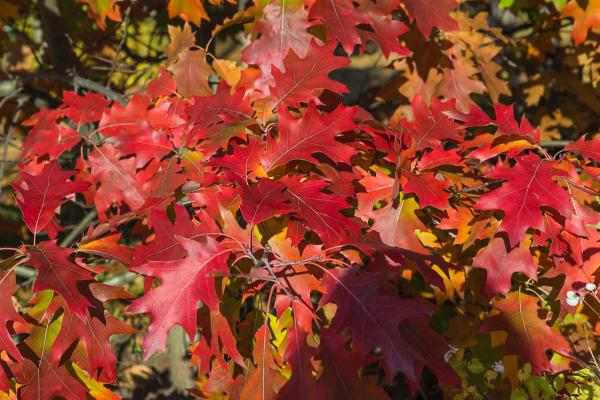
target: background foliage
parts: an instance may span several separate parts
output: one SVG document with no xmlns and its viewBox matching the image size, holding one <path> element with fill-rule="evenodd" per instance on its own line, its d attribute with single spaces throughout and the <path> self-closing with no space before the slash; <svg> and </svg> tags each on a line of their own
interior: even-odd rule
<svg viewBox="0 0 600 400">
<path fill-rule="evenodd" d="M 2 398 L 36 398 L 35 381 L 42 382 L 41 398 L 190 398 L 307 398 L 344 398 L 590 398 L 599 397 L 597 272 L 598 268 L 598 143 L 600 62 L 598 52 L 600 0 L 335 1 L 240 2 L 187 0 L 116 1 L 112 0 L 0 0 L 0 124 L 2 128 L 0 215 L 2 246 L 7 248 L 2 266 L 0 308 L 7 323 L 0 329 Z M 167 298 L 183 285 L 166 268 L 192 267 L 206 257 L 198 247 L 228 251 L 209 277 L 214 283 L 199 295 L 198 324 L 152 329 L 161 313 L 156 298 Z M 283 141 L 311 132 L 313 122 L 336 127 L 320 142 L 291 153 Z M 306 212 L 300 200 L 329 205 L 315 214 L 332 219 L 322 224 Z M 307 73 L 305 60 L 318 60 L 316 77 L 297 89 L 297 77 Z M 393 350 L 373 325 L 395 332 Z M 30 190 L 40 183 L 53 189 L 41 200 Z M 293 307 L 297 299 L 314 308 L 308 317 Z M 358 341 L 359 322 L 367 320 L 370 334 Z M 178 253 L 156 258 L 156 251 L 173 245 Z M 346 18 L 338 19 L 328 4 L 336 4 Z M 196 320 L 196 307 L 187 305 L 187 317 Z M 301 274 L 300 279 L 287 276 L 287 266 Z M 344 365 L 339 384 L 335 365 Z M 195 241 L 209 231 L 214 238 Z M 515 207 L 515 193 L 525 193 Z M 294 357 L 293 344 L 303 351 Z M 335 237 L 354 229 L 350 237 Z"/>
</svg>

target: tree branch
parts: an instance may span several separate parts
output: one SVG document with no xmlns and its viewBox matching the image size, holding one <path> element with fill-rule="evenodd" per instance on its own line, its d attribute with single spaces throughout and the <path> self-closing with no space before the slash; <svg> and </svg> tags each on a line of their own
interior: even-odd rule
<svg viewBox="0 0 600 400">
<path fill-rule="evenodd" d="M 28 83 L 39 79 L 44 80 L 57 80 L 68 84 L 74 87 L 77 86 L 102 94 L 113 101 L 117 101 L 123 105 L 126 101 L 125 97 L 111 89 L 89 79 L 81 77 L 75 74 L 71 73 L 64 74 L 52 71 L 41 71 L 33 74 L 23 74 L 13 73 L 16 79 L 24 83 Z"/>
</svg>

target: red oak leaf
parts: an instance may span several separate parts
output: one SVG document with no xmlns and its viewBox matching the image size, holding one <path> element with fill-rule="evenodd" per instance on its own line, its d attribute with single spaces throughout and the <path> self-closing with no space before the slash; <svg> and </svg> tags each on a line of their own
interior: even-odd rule
<svg viewBox="0 0 600 400">
<path fill-rule="evenodd" d="M 66 364 L 50 363 L 44 356 L 38 363 L 26 358 L 18 368 L 14 374 L 18 382 L 23 385 L 19 389 L 19 398 L 23 400 L 53 400 L 57 397 L 63 398 L 67 400 L 80 400 L 87 397 L 87 391 L 83 385 L 71 374 Z"/>
<path fill-rule="evenodd" d="M 424 366 L 428 367 L 435 375 L 440 383 L 460 388 L 461 380 L 458 375 L 452 368 L 445 358 L 450 348 L 443 337 L 430 328 L 426 319 L 420 318 L 418 319 L 407 319 L 400 324 L 400 329 L 401 333 L 409 344 L 417 351 L 421 358 L 415 362 L 415 367 L 418 377 L 421 373 Z M 420 382 L 416 381 L 408 382 L 410 389 L 416 391 Z"/>
<path fill-rule="evenodd" d="M 73 253 L 73 249 L 58 247 L 55 241 L 46 241 L 35 246 L 31 246 L 27 249 L 29 257 L 28 264 L 37 269 L 39 273 L 33 286 L 33 291 L 37 292 L 41 290 L 50 289 L 54 290 L 63 297 L 70 311 L 81 319 L 85 318 L 87 309 L 91 304 L 81 291 L 82 284 L 86 281 L 93 281 L 93 276 L 88 270 L 73 262 L 70 258 Z"/>
<path fill-rule="evenodd" d="M 508 252 L 503 238 L 494 238 L 490 242 L 473 260 L 473 266 L 487 270 L 487 279 L 485 288 L 488 296 L 493 297 L 499 294 L 507 293 L 511 287 L 511 278 L 513 273 L 517 272 L 521 272 L 529 277 L 537 280 L 537 266 L 528 250 L 520 247 L 515 248 Z"/>
<path fill-rule="evenodd" d="M 144 166 L 151 160 L 159 160 L 170 153 L 174 150 L 165 131 L 161 129 L 155 131 L 151 126 L 144 122 L 140 122 L 138 127 L 134 133 L 129 130 L 125 130 L 119 133 L 111 136 L 110 141 L 117 148 L 120 150 L 121 155 L 126 156 L 131 154 L 135 155 L 135 164 L 136 168 L 140 168 Z"/>
<path fill-rule="evenodd" d="M 254 24 L 254 31 L 261 35 L 242 51 L 242 62 L 259 66 L 262 72 L 263 78 L 271 75 L 271 66 L 275 66 L 280 71 L 284 70 L 283 61 L 291 49 L 299 58 L 305 58 L 309 50 L 312 37 L 307 31 L 310 25 L 307 12 L 302 3 L 289 3 L 276 1 L 268 4 L 263 10 L 263 17 Z"/>
<path fill-rule="evenodd" d="M 9 392 L 10 388 L 10 382 L 8 377 L 6 373 L 3 368 L 0 368 L 0 390 L 4 392 Z"/>
<path fill-rule="evenodd" d="M 74 182 L 67 180 L 77 172 L 75 171 L 63 171 L 56 161 L 45 165 L 39 175 L 31 175 L 25 172 L 21 172 L 21 177 L 11 185 L 15 191 L 17 203 L 22 213 L 24 222 L 31 231 L 36 234 L 43 230 L 51 220 L 55 211 L 64 201 L 66 196 L 76 193 L 84 191 L 89 187 L 89 184 L 81 182 Z"/>
<path fill-rule="evenodd" d="M 587 135 L 582 135 L 577 141 L 569 143 L 565 146 L 565 150 L 584 156 L 586 158 L 594 160 L 600 163 L 600 137 L 593 138 L 589 139 Z"/>
<path fill-rule="evenodd" d="M 116 369 L 117 359 L 112 349 L 109 339 L 113 334 L 132 334 L 138 332 L 124 322 L 117 319 L 107 311 L 103 312 L 102 318 L 87 315 L 85 319 L 78 318 L 68 311 L 63 316 L 60 332 L 53 344 L 48 360 L 52 363 L 57 363 L 73 343 L 80 341 L 84 343 L 88 357 L 82 364 L 86 362 L 89 365 L 87 369 L 91 376 L 107 383 L 115 382 L 116 376 Z"/>
<path fill-rule="evenodd" d="M 248 179 L 261 171 L 260 160 L 266 148 L 266 143 L 257 136 L 249 135 L 247 144 L 243 145 L 234 142 L 231 146 L 233 151 L 229 154 L 222 157 L 214 157 L 209 161 L 208 165 L 224 167 L 230 170 L 235 174 L 244 178 Z"/>
<path fill-rule="evenodd" d="M 356 113 L 356 108 L 340 106 L 329 114 L 321 115 L 317 109 L 315 103 L 311 101 L 304 115 L 299 118 L 293 118 L 285 108 L 280 109 L 279 118 L 279 137 L 275 139 L 269 135 L 267 142 L 267 148 L 262 157 L 262 167 L 267 172 L 276 167 L 293 160 L 311 160 L 312 153 L 323 153 L 332 159 L 348 163 L 355 149 L 335 140 L 336 136 L 342 132 L 351 131 L 356 128 L 353 118 Z"/>
<path fill-rule="evenodd" d="M 88 92 L 83 96 L 81 96 L 74 92 L 68 91 L 64 91 L 63 96 L 63 101 L 67 106 L 63 112 L 78 126 L 91 122 L 100 121 L 103 113 L 107 111 L 110 101 L 100 94 Z"/>
<path fill-rule="evenodd" d="M 402 56 L 407 56 L 412 53 L 398 41 L 398 37 L 406 32 L 410 29 L 402 22 L 392 19 L 392 12 L 399 7 L 399 0 L 377 0 L 374 2 L 361 2 L 358 12 L 364 12 L 370 20 L 371 29 L 358 29 L 364 46 L 368 39 L 376 42 L 380 47 L 385 57 L 388 58 L 391 52 L 395 53 Z"/>
<path fill-rule="evenodd" d="M 42 109 L 23 123 L 26 126 L 34 126 L 28 133 L 23 143 L 23 152 L 22 156 L 31 156 L 40 157 L 47 154 L 51 160 L 57 159 L 59 155 L 75 146 L 82 139 L 77 131 L 69 126 L 57 123 L 57 119 L 61 116 L 62 110 L 54 110 Z"/>
<path fill-rule="evenodd" d="M 118 102 L 114 103 L 110 108 L 110 110 L 104 113 L 100 121 L 98 131 L 105 135 L 112 136 L 116 136 L 126 134 L 137 134 L 139 124 L 146 123 L 146 115 L 150 99 L 147 95 L 141 94 L 132 95 L 131 101 L 124 106 Z"/>
<path fill-rule="evenodd" d="M 283 398 L 291 400 L 318 399 L 327 398 L 322 385 L 318 384 L 313 373 L 311 358 L 315 357 L 316 353 L 316 349 L 308 345 L 306 341 L 307 337 L 307 333 L 301 330 L 295 329 L 291 329 L 288 335 L 288 344 L 283 358 L 291 365 L 292 375 L 281 390 L 279 394 Z"/>
<path fill-rule="evenodd" d="M 176 86 L 174 81 L 171 76 L 167 70 L 161 67 L 160 70 L 160 75 L 149 83 L 146 89 L 146 93 L 150 96 L 156 98 L 166 96 L 170 96 L 176 94 Z"/>
<path fill-rule="evenodd" d="M 435 92 L 435 96 L 441 96 L 447 99 L 453 99 L 457 110 L 467 112 L 472 102 L 471 95 L 475 93 L 485 93 L 486 87 L 483 82 L 477 79 L 470 79 L 481 71 L 468 63 L 460 56 L 454 54 L 461 54 L 453 47 L 447 52 L 451 55 L 452 64 L 452 68 L 442 68 L 442 80 L 436 87 Z"/>
<path fill-rule="evenodd" d="M 440 146 L 440 141 L 447 139 L 458 141 L 462 139 L 462 128 L 450 118 L 447 114 L 454 109 L 454 101 L 448 101 L 443 102 L 438 99 L 433 99 L 430 107 L 424 102 L 420 95 L 413 97 L 412 106 L 412 111 L 414 116 L 414 120 L 409 122 L 404 120 L 400 123 L 408 130 L 417 151 L 428 147 L 434 149 Z"/>
<path fill-rule="evenodd" d="M 239 197 L 237 192 L 234 187 L 231 186 L 219 185 L 218 184 L 200 188 L 197 192 L 189 194 L 188 196 L 195 206 L 200 207 L 204 207 L 206 211 L 211 217 L 216 219 L 220 218 L 221 213 L 220 211 L 220 207 L 230 208 L 237 201 L 239 201 Z"/>
<path fill-rule="evenodd" d="M 336 195 L 324 193 L 323 189 L 328 186 L 327 182 L 316 180 L 301 181 L 297 178 L 285 178 L 281 180 L 287 186 L 286 196 L 291 202 L 291 206 L 294 213 L 301 218 L 303 225 L 318 234 L 324 244 L 330 246 L 340 243 L 344 239 L 358 234 L 358 225 L 349 218 L 343 215 L 340 211 L 349 206 L 344 198 Z M 296 243 L 304 237 L 305 229 L 295 230 L 288 228 L 288 235 Z"/>
<path fill-rule="evenodd" d="M 567 232 L 563 232 L 560 236 L 561 243 L 566 244 L 568 250 L 562 259 L 555 259 L 556 266 L 547 272 L 544 276 L 549 277 L 564 275 L 564 280 L 558 296 L 564 308 L 574 309 L 566 303 L 566 295 L 568 291 L 581 292 L 587 283 L 592 283 L 596 284 L 598 281 L 597 274 L 600 267 L 600 234 L 596 230 L 592 230 L 589 238 L 579 237 Z"/>
<path fill-rule="evenodd" d="M 98 26 L 101 30 L 105 30 L 107 27 L 106 17 L 107 18 L 113 21 L 121 21 L 121 15 L 120 8 L 116 0 L 99 1 L 91 0 L 81 0 L 89 6 L 88 11 L 88 15 L 93 18 L 94 18 Z"/>
<path fill-rule="evenodd" d="M 208 372 L 210 366 L 210 362 L 213 356 L 216 357 L 219 362 L 223 367 L 228 366 L 223 354 L 228 355 L 237 363 L 241 366 L 245 367 L 244 359 L 238 351 L 236 345 L 236 339 L 232 332 L 227 319 L 219 313 L 211 310 L 203 309 L 200 312 L 200 324 L 202 327 L 202 335 L 197 347 L 193 350 L 193 355 L 200 357 L 200 361 L 199 368 L 201 372 Z"/>
<path fill-rule="evenodd" d="M 153 261 L 169 261 L 182 259 L 187 254 L 177 237 L 184 237 L 190 239 L 197 239 L 205 235 L 202 227 L 190 218 L 186 208 L 178 204 L 174 208 L 174 222 L 172 223 L 166 211 L 162 211 L 153 209 L 150 214 L 150 223 L 154 233 L 154 239 L 150 242 L 146 244 L 136 246 L 132 266 L 135 267 Z"/>
<path fill-rule="evenodd" d="M 481 133 L 470 140 L 466 140 L 458 145 L 459 151 L 470 150 L 467 158 L 476 159 L 482 162 L 486 161 L 501 154 L 506 153 L 512 158 L 527 149 L 536 149 L 537 146 L 529 140 L 521 140 L 512 136 L 504 135 L 498 130 L 496 134 L 488 133 Z"/>
<path fill-rule="evenodd" d="M 228 272 L 226 261 L 230 250 L 226 249 L 214 239 L 207 237 L 201 242 L 177 236 L 176 239 L 188 255 L 183 259 L 171 261 L 151 261 L 135 268 L 136 272 L 161 279 L 162 284 L 141 297 L 135 300 L 129 308 L 130 312 L 145 312 L 151 314 L 152 320 L 145 337 L 143 343 L 146 358 L 158 351 L 165 349 L 167 335 L 173 325 L 178 324 L 187 332 L 189 338 L 193 341 L 196 334 L 197 308 L 200 301 L 212 309 L 217 309 L 219 302 L 215 287 L 215 274 Z M 170 301 L 163 301 L 166 297 Z"/>
<path fill-rule="evenodd" d="M 534 154 L 530 154 L 517 159 L 517 163 L 512 167 L 498 167 L 485 177 L 493 179 L 502 179 L 506 181 L 500 188 L 489 192 L 481 196 L 475 208 L 482 210 L 490 210 L 494 209 L 503 210 L 505 214 L 499 227 L 508 233 L 510 242 L 513 246 L 522 239 L 529 228 L 544 229 L 544 220 L 541 207 L 552 207 L 565 217 L 569 217 L 573 211 L 568 193 L 553 181 L 553 176 L 566 176 L 567 172 L 554 168 L 557 162 L 547 161 Z"/>
<path fill-rule="evenodd" d="M 453 117 L 464 122 L 463 127 L 482 127 L 490 125 L 497 127 L 496 136 L 506 135 L 513 136 L 524 136 L 530 138 L 535 143 L 540 143 L 540 132 L 538 128 L 533 128 L 527 119 L 523 115 L 520 122 L 515 119 L 514 112 L 514 105 L 494 104 L 495 119 L 491 118 L 483 111 L 477 107 L 471 107 L 468 114 L 451 113 Z"/>
<path fill-rule="evenodd" d="M 402 372 L 408 379 L 415 382 L 419 381 L 415 367 L 415 361 L 425 362 L 410 344 L 401 335 L 399 325 L 403 320 L 411 318 L 426 318 L 433 311 L 428 304 L 417 299 L 403 299 L 396 296 L 389 296 L 378 293 L 378 289 L 385 281 L 389 274 L 381 273 L 361 274 L 355 269 L 348 269 L 329 270 L 324 276 L 323 285 L 325 291 L 320 304 L 324 305 L 331 302 L 337 304 L 336 312 L 330 329 L 336 332 L 340 332 L 349 327 L 352 331 L 352 338 L 353 350 L 365 356 L 369 354 L 376 348 L 381 348 L 387 377 L 391 381 L 398 371 Z"/>
<path fill-rule="evenodd" d="M 364 219 L 374 218 L 374 208 L 378 202 L 382 200 L 388 202 L 392 202 L 392 195 L 394 191 L 395 180 L 377 169 L 375 176 L 367 175 L 358 182 L 365 188 L 364 192 L 357 193 L 358 205 L 358 209 L 357 216 Z"/>
<path fill-rule="evenodd" d="M 490 226 L 488 219 L 483 216 L 475 216 L 470 208 L 460 207 L 456 209 L 450 207 L 445 210 L 449 218 L 443 218 L 436 227 L 437 229 L 455 230 L 456 232 L 454 239 L 454 244 L 459 244 L 466 248 L 470 246 L 477 240 L 484 240 L 489 238 L 495 234 L 496 230 L 494 226 Z"/>
<path fill-rule="evenodd" d="M 283 376 L 279 373 L 271 344 L 272 336 L 271 332 L 267 324 L 263 324 L 256 332 L 254 337 L 255 345 L 252 353 L 252 357 L 257 366 L 251 365 L 246 382 L 241 392 L 240 397 L 241 400 L 256 400 L 260 399 L 267 400 L 274 400 L 277 398 L 276 393 L 281 386 L 284 380 Z"/>
<path fill-rule="evenodd" d="M 459 24 L 448 14 L 458 7 L 457 0 L 404 0 L 407 9 L 416 21 L 420 31 L 427 37 L 429 37 L 434 27 L 436 27 L 443 31 L 451 31 L 459 29 Z"/>
<path fill-rule="evenodd" d="M 264 179 L 259 180 L 257 184 L 249 186 L 242 180 L 238 178 L 237 189 L 242 201 L 240 209 L 245 221 L 252 227 L 261 222 L 274 216 L 287 213 L 291 210 L 291 206 L 285 203 L 286 198 L 282 192 L 287 188 L 281 182 Z"/>
<path fill-rule="evenodd" d="M 118 103 L 113 104 L 109 112 L 104 114 L 100 123 L 99 130 L 105 135 L 109 136 L 107 141 L 120 149 L 122 155 L 136 154 L 136 168 L 144 167 L 152 158 L 160 159 L 171 152 L 173 148 L 166 133 L 163 129 L 174 127 L 182 124 L 183 120 L 169 112 L 171 106 L 169 102 L 164 102 L 148 111 L 149 97 L 145 95 L 134 95 L 129 103 L 124 107 Z"/>
<path fill-rule="evenodd" d="M 274 236 L 268 242 L 273 253 L 279 261 L 274 262 L 270 265 L 276 273 L 278 279 L 287 287 L 294 297 L 290 298 L 287 294 L 275 297 L 275 306 L 279 315 L 291 306 L 294 316 L 296 327 L 308 332 L 312 332 L 312 324 L 316 317 L 311 297 L 314 291 L 322 291 L 321 281 L 317 278 L 321 275 L 318 268 L 308 262 L 301 264 L 302 260 L 321 258 L 325 256 L 319 245 L 306 245 L 301 253 L 283 233 Z M 293 265 L 277 266 L 281 263 L 292 263 Z"/>
<path fill-rule="evenodd" d="M 23 318 L 20 315 L 15 309 L 12 299 L 12 295 L 16 290 L 16 285 L 15 278 L 13 273 L 0 270 L 0 314 L 2 317 L 2 321 L 0 324 L 0 348 L 16 360 L 20 362 L 23 358 L 12 340 L 11 335 L 8 329 L 9 322 L 24 322 Z"/>
<path fill-rule="evenodd" d="M 144 182 L 143 189 L 146 192 L 154 199 L 159 200 L 158 204 L 168 201 L 175 196 L 176 189 L 184 185 L 189 181 L 182 172 L 182 165 L 178 161 L 176 157 L 172 157 L 159 161 L 153 160 L 145 169 L 139 173 L 140 180 Z M 156 205 L 155 207 L 159 208 L 162 206 Z"/>
<path fill-rule="evenodd" d="M 333 56 L 337 42 L 330 42 L 321 47 L 317 44 L 316 40 L 312 40 L 307 56 L 302 59 L 292 51 L 288 54 L 284 60 L 285 72 L 275 68 L 272 71 L 275 83 L 271 87 L 270 93 L 276 106 L 282 103 L 293 105 L 299 102 L 307 102 L 314 99 L 324 88 L 336 93 L 346 93 L 347 89 L 345 85 L 329 78 L 329 72 L 344 67 L 351 61 L 345 57 Z"/>
<path fill-rule="evenodd" d="M 166 131 L 180 127 L 185 123 L 185 119 L 180 114 L 181 105 L 177 99 L 166 99 L 148 110 L 146 118 L 149 125 L 156 130 L 164 130 Z"/>
<path fill-rule="evenodd" d="M 221 122 L 229 123 L 234 122 L 239 122 L 251 118 L 252 114 L 252 110 L 250 104 L 250 99 L 246 97 L 244 89 L 237 88 L 232 95 L 231 90 L 225 82 L 221 82 L 218 86 L 215 94 L 208 97 L 194 97 L 194 103 L 185 109 L 185 113 L 190 116 L 190 123 L 202 128 L 206 128 L 214 124 Z"/>
<path fill-rule="evenodd" d="M 560 222 L 562 218 L 560 216 L 552 215 L 556 212 L 549 212 L 544 214 L 544 228 L 533 236 L 533 243 L 542 246 L 546 246 L 549 239 L 550 241 L 549 249 L 551 255 L 556 256 L 563 255 L 568 250 L 567 246 L 563 240 L 561 240 L 561 233 L 564 228 L 564 221 Z"/>
<path fill-rule="evenodd" d="M 316 0 L 310 8 L 309 15 L 309 19 L 318 19 L 322 21 L 326 27 L 328 40 L 335 40 L 340 42 L 347 54 L 351 55 L 356 45 L 361 44 L 361 39 L 356 28 L 361 24 L 368 24 L 372 21 L 368 14 L 361 11 L 355 8 L 351 0 Z"/>
<path fill-rule="evenodd" d="M 208 80 L 213 71 L 206 61 L 206 51 L 201 48 L 188 48 L 178 53 L 176 62 L 166 67 L 172 74 L 179 94 L 185 98 L 189 99 L 195 96 L 210 96 L 212 93 Z"/>
<path fill-rule="evenodd" d="M 419 200 L 419 204 L 423 207 L 431 206 L 443 210 L 449 207 L 448 200 L 451 194 L 444 190 L 449 186 L 448 181 L 437 179 L 433 173 L 428 172 L 424 172 L 417 175 L 412 173 L 404 175 L 407 179 L 407 183 L 403 187 L 404 193 L 415 193 Z"/>
<path fill-rule="evenodd" d="M 86 397 L 87 389 L 71 374 L 67 363 L 50 362 L 49 355 L 57 332 L 61 323 L 59 318 L 52 319 L 52 312 L 47 306 L 38 310 L 41 318 L 48 318 L 44 323 L 43 319 L 40 324 L 33 325 L 29 336 L 18 345 L 22 354 L 28 355 L 22 362 L 11 367 L 13 374 L 18 384 L 22 385 L 18 390 L 19 398 L 25 400 L 53 400 L 58 397 L 68 400 L 78 400 Z"/>
<path fill-rule="evenodd" d="M 370 219 L 374 220 L 372 230 L 378 232 L 384 244 L 421 253 L 427 253 L 416 235 L 416 230 L 426 231 L 427 229 L 414 212 L 419 209 L 419 205 L 414 198 L 402 195 L 396 207 L 392 198 L 395 183 L 394 179 L 378 171 L 375 177 L 368 175 L 359 182 L 365 187 L 365 192 L 357 193 L 358 205 L 357 215 L 367 223 Z M 381 200 L 386 203 L 383 207 L 375 208 Z"/>
<path fill-rule="evenodd" d="M 245 90 L 241 88 L 236 89 L 234 93 L 230 93 L 231 89 L 224 81 L 218 85 L 215 95 L 208 97 L 194 97 L 194 103 L 184 111 L 189 117 L 192 131 L 188 141 L 193 144 L 202 139 L 201 151 L 207 155 L 212 155 L 217 149 L 222 147 L 226 148 L 230 139 L 235 136 L 245 136 L 245 125 L 251 121 L 253 112 L 250 106 L 250 99 L 245 96 Z"/>
<path fill-rule="evenodd" d="M 366 399 L 377 400 L 389 400 L 390 398 L 380 385 L 376 385 L 374 381 L 369 381 L 366 377 L 361 379 L 359 371 L 367 362 L 372 361 L 372 357 L 367 357 L 356 352 L 347 350 L 346 345 L 347 340 L 346 336 L 323 330 L 321 333 L 320 346 L 315 358 L 321 361 L 323 365 L 323 371 L 318 381 L 321 391 L 325 392 L 325 396 L 321 398 L 332 399 L 362 400 Z"/>
<path fill-rule="evenodd" d="M 77 250 L 79 252 L 98 255 L 107 258 L 113 259 L 118 261 L 125 265 L 130 265 L 133 260 L 134 249 L 118 244 L 122 234 L 116 234 L 112 234 L 98 239 L 87 241 L 79 246 Z"/>
<path fill-rule="evenodd" d="M 505 353 L 512 354 L 519 356 L 522 362 L 527 362 L 531 363 L 534 375 L 553 370 L 545 350 L 550 350 L 567 355 L 571 350 L 570 345 L 557 329 L 549 326 L 546 321 L 538 316 L 537 297 L 526 295 L 519 291 L 510 293 L 503 299 L 495 303 L 494 307 L 501 312 L 485 321 L 482 328 L 485 332 L 498 331 L 505 331 L 507 335 Z"/>
<path fill-rule="evenodd" d="M 136 174 L 136 158 L 120 159 L 121 155 L 114 147 L 108 146 L 96 147 L 92 152 L 90 152 L 87 163 L 90 170 L 89 178 L 92 183 L 99 183 L 100 187 L 96 190 L 94 201 L 100 218 L 103 218 L 104 212 L 110 208 L 113 204 L 120 204 L 124 202 L 134 211 L 140 208 L 146 203 L 147 195 L 143 190 L 143 185 Z"/>
<path fill-rule="evenodd" d="M 446 151 L 440 147 L 436 147 L 432 151 L 424 153 L 421 158 L 418 164 L 418 170 L 424 170 L 433 169 L 445 165 L 449 165 L 462 166 L 463 164 L 462 157 L 458 153 L 457 149 L 453 149 Z"/>
</svg>

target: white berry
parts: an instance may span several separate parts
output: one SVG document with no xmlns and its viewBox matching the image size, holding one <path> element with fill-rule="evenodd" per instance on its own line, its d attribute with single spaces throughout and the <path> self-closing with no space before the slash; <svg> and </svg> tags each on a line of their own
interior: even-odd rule
<svg viewBox="0 0 600 400">
<path fill-rule="evenodd" d="M 580 301 L 579 297 L 573 298 L 571 298 L 567 297 L 566 302 L 568 305 L 574 307 L 578 305 Z"/>
<path fill-rule="evenodd" d="M 567 290 L 566 297 L 568 299 L 578 299 L 579 297 L 578 293 L 577 293 L 573 291 L 569 290 L 568 292 Z"/>
<path fill-rule="evenodd" d="M 492 364 L 492 368 L 495 372 L 500 373 L 504 373 L 504 366 L 502 362 L 496 362 Z"/>
<path fill-rule="evenodd" d="M 597 289 L 597 285 L 593 283 L 588 283 L 585 285 L 585 289 L 590 292 L 592 292 L 596 290 Z"/>
</svg>

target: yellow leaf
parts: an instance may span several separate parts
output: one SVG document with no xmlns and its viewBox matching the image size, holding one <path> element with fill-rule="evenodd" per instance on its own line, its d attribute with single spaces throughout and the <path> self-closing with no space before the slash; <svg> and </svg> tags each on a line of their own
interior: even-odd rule
<svg viewBox="0 0 600 400">
<path fill-rule="evenodd" d="M 562 114 L 561 109 L 557 109 L 552 112 L 551 116 L 547 114 L 542 117 L 540 122 L 541 138 L 542 141 L 547 140 L 557 140 L 561 138 L 561 128 L 570 128 L 574 126 L 573 120 L 566 116 Z"/>
<path fill-rule="evenodd" d="M 90 377 L 85 371 L 80 368 L 77 364 L 73 363 L 71 366 L 77 376 L 86 387 L 89 391 L 89 395 L 96 400 L 120 400 L 121 397 L 107 389 L 102 383 L 95 380 Z"/>
<path fill-rule="evenodd" d="M 541 99 L 545 92 L 546 86 L 542 84 L 535 84 L 535 85 L 528 87 L 523 90 L 526 95 L 525 101 L 528 106 L 534 106 L 538 105 Z"/>
<path fill-rule="evenodd" d="M 218 76 L 222 78 L 230 87 L 235 87 L 241 78 L 242 68 L 237 65 L 234 61 L 222 59 L 215 59 L 212 64 L 213 67 Z"/>
</svg>

